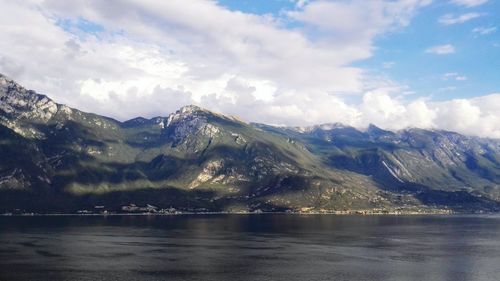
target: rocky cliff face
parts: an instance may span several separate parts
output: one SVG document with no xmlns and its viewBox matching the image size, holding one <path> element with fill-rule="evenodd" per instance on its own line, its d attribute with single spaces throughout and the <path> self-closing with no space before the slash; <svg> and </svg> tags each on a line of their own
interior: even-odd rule
<svg viewBox="0 0 500 281">
<path fill-rule="evenodd" d="M 42 122 L 47 122 L 58 110 L 58 105 L 45 96 L 37 94 L 33 91 L 27 90 L 6 77 L 0 74 L 0 111 L 12 118 L 23 119 L 38 120 Z"/>
<path fill-rule="evenodd" d="M 215 137 L 220 133 L 220 128 L 209 122 L 209 118 L 213 113 L 202 109 L 196 106 L 190 105 L 192 106 L 186 106 L 182 108 L 168 117 L 164 128 L 164 134 L 170 137 L 176 146 L 182 145 L 188 152 L 196 153 L 205 147 Z"/>
<path fill-rule="evenodd" d="M 95 205 L 104 205 L 111 210 L 120 210 L 121 206 L 133 203 L 193 210 L 266 210 L 270 211 L 287 210 L 329 211 L 350 210 L 426 210 L 441 209 L 466 210 L 497 210 L 500 202 L 499 173 L 499 142 L 463 136 L 456 133 L 415 129 L 393 132 L 385 131 L 373 126 L 364 131 L 339 124 L 327 124 L 305 128 L 279 128 L 263 125 L 250 124 L 194 106 L 186 106 L 167 116 L 149 119 L 137 118 L 123 122 L 60 105 L 46 97 L 26 89 L 5 77 L 0 75 L 0 212 L 15 209 L 44 212 L 69 211 L 91 208 Z"/>
</svg>

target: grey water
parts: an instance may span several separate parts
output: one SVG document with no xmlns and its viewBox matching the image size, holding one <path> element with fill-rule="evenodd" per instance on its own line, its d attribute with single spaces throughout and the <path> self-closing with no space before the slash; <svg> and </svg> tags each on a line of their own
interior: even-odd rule
<svg viewBox="0 0 500 281">
<path fill-rule="evenodd" d="M 262 214 L 256 215 L 109 216 L 105 217 L 0 217 L 0 281 L 31 280 L 93 280 L 218 280 L 384 280 L 500 280 L 500 216 L 354 216 Z"/>
</svg>

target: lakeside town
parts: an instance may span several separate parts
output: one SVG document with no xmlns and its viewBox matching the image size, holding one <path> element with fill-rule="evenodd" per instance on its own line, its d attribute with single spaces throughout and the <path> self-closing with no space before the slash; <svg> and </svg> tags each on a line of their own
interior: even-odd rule
<svg viewBox="0 0 500 281">
<path fill-rule="evenodd" d="M 51 215 L 55 216 L 59 215 L 86 216 L 127 215 L 182 215 L 205 214 L 306 214 L 353 215 L 440 215 L 463 214 L 485 214 L 486 212 L 480 210 L 471 212 L 455 211 L 451 209 L 422 208 L 402 209 L 380 209 L 358 210 L 337 210 L 305 208 L 300 208 L 296 210 L 273 211 L 258 209 L 252 210 L 234 209 L 223 211 L 211 211 L 205 208 L 179 209 L 173 207 L 163 208 L 148 204 L 142 206 L 131 203 L 127 205 L 124 205 L 118 210 L 101 205 L 97 205 L 90 209 L 83 209 L 73 213 L 42 213 L 28 212 L 18 209 L 0 214 L 4 216 L 40 216 Z"/>
</svg>

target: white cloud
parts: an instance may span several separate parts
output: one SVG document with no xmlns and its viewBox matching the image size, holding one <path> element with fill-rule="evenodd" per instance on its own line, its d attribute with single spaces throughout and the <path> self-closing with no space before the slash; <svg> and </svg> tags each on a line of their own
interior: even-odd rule
<svg viewBox="0 0 500 281">
<path fill-rule="evenodd" d="M 182 87 L 193 94 L 193 99 L 198 102 L 201 96 L 212 94 L 232 96 L 238 93 L 226 93 L 226 83 L 236 75 L 256 86 L 255 96 L 266 100 L 283 91 L 307 91 L 312 96 L 325 91 L 358 92 L 363 88 L 363 69 L 347 66 L 361 57 L 348 46 L 322 45 L 311 41 L 300 32 L 281 28 L 278 22 L 265 16 L 258 16 L 229 11 L 208 1 L 170 1 L 162 3 L 154 1 L 130 1 L 117 4 L 113 2 L 90 1 L 84 5 L 80 2 L 47 1 L 40 6 L 29 2 L 19 3 L 4 1 L 1 6 L 7 16 L 1 17 L 0 70 L 30 87 L 49 93 L 59 100 L 78 107 L 77 94 L 93 97 L 104 103 L 110 94 L 127 96 L 129 89 L 135 89 L 137 95 L 147 97 L 156 86 L 168 88 Z M 56 20 L 62 19 L 75 23 L 80 17 L 105 27 L 106 32 L 95 36 L 80 32 L 68 32 L 55 25 Z M 123 118 L 141 114 L 149 115 L 147 109 L 131 105 L 120 108 L 112 106 L 100 112 Z M 166 107 L 164 115 L 175 108 Z M 96 110 L 89 106 L 86 110 Z"/>
<path fill-rule="evenodd" d="M 321 36 L 323 41 L 332 42 L 348 47 L 348 53 L 357 55 L 359 59 L 365 58 L 371 56 L 372 46 L 372 40 L 378 35 L 390 31 L 394 28 L 408 25 L 410 20 L 417 10 L 421 7 L 429 5 L 432 1 L 422 0 L 384 1 L 377 0 L 371 1 L 356 0 L 335 2 L 331 1 L 319 0 L 308 4 L 303 9 L 289 12 L 288 15 L 293 19 L 305 24 L 305 29 Z"/>
<path fill-rule="evenodd" d="M 395 130 L 410 127 L 442 129 L 459 132 L 465 134 L 486 137 L 500 138 L 500 94 L 495 94 L 469 99 L 454 99 L 449 101 L 433 102 L 420 99 L 415 101 L 405 102 L 384 93 L 380 93 L 376 95 L 369 93 L 363 97 L 363 104 L 360 108 L 359 114 L 363 122 L 357 125 L 363 127 L 369 123 L 373 123 L 381 127 Z"/>
<path fill-rule="evenodd" d="M 421 98 L 414 100 L 408 100 L 403 96 L 395 95 L 404 89 L 387 87 L 367 92 L 362 97 L 362 103 L 354 105 L 349 105 L 343 100 L 338 97 L 330 97 L 326 94 L 318 100 L 310 100 L 303 98 L 296 101 L 297 96 L 289 95 L 283 96 L 279 103 L 273 103 L 269 104 L 264 102 L 252 103 L 242 110 L 235 108 L 233 104 L 229 102 L 225 103 L 220 101 L 211 100 L 214 109 L 223 112 L 246 117 L 251 116 L 251 112 L 259 112 L 259 116 L 253 115 L 252 121 L 282 125 L 308 125 L 329 122 L 339 122 L 359 128 L 366 128 L 370 123 L 386 129 L 396 130 L 414 127 L 455 131 L 465 134 L 486 137 L 500 138 L 500 94 L 495 94 L 469 99 L 458 99 L 436 102 Z M 202 101 L 206 106 L 210 102 Z M 301 103 L 304 106 L 296 106 Z"/>
<path fill-rule="evenodd" d="M 477 6 L 482 5 L 488 2 L 488 0 L 451 0 L 451 3 L 461 6 L 469 7 L 473 7 Z"/>
<path fill-rule="evenodd" d="M 497 28 L 495 27 L 477 27 L 472 30 L 472 32 L 482 35 L 485 35 L 490 34 L 496 32 Z"/>
<path fill-rule="evenodd" d="M 369 5 L 362 1 L 354 1 L 343 8 L 350 13 L 343 16 L 355 32 L 349 35 L 349 30 L 337 30 L 337 38 L 324 35 L 311 38 L 306 30 L 288 29 L 282 26 L 282 19 L 230 11 L 212 1 L 193 0 L 188 2 L 177 0 L 159 2 L 151 0 L 144 1 L 132 0 L 124 2 L 110 1 L 93 1 L 34 0 L 21 2 L 2 1 L 1 5 L 5 15 L 0 18 L 0 70 L 31 88 L 48 93 L 59 101 L 87 110 L 120 118 L 128 118 L 138 114 L 150 116 L 149 109 L 134 104 L 117 108 L 107 101 L 118 96 L 130 97 L 130 93 L 148 99 L 156 88 L 183 89 L 179 92 L 189 92 L 194 102 L 200 102 L 203 96 L 214 94 L 237 103 L 239 94 L 225 87 L 234 76 L 255 88 L 253 96 L 258 100 L 279 102 L 281 96 L 301 95 L 310 100 L 317 99 L 325 93 L 361 93 L 372 78 L 366 78 L 363 68 L 349 66 L 354 62 L 372 56 L 374 36 L 407 24 L 418 8 L 430 4 L 429 0 L 371 1 Z M 318 5 L 333 12 L 337 6 L 330 2 L 318 1 L 314 2 L 302 1 L 298 9 L 289 15 L 308 29 L 323 30 L 339 26 L 335 18 L 324 18 L 325 22 L 310 21 L 311 16 L 318 15 Z M 82 21 L 103 30 L 93 34 L 81 29 Z M 80 96 L 90 97 L 109 106 L 98 106 L 93 103 L 83 103 Z M 165 105 L 165 114 L 174 109 L 169 105 Z M 368 23 L 358 24 L 365 21 L 366 16 L 371 18 Z"/>
<path fill-rule="evenodd" d="M 308 125 L 327 122 L 340 122 L 358 127 L 366 127 L 370 122 L 391 130 L 409 127 L 442 128 L 484 136 L 500 136 L 498 113 L 498 94 L 476 99 L 433 103 L 423 99 L 409 100 L 403 93 L 409 90 L 390 81 L 373 76 L 361 68 L 350 66 L 355 62 L 373 56 L 375 37 L 407 25 L 420 7 L 428 5 L 430 1 L 405 0 L 395 1 L 365 1 L 355 0 L 347 2 L 305 1 L 302 6 L 287 15 L 298 28 L 288 29 L 283 26 L 282 19 L 234 12 L 219 6 L 213 1 L 138 1 L 71 1 L 53 0 L 12 1 L 0 0 L 3 14 L 0 18 L 0 70 L 28 87 L 49 95 L 57 101 L 85 110 L 118 118 L 122 120 L 139 116 L 164 116 L 184 105 L 193 103 L 227 114 L 238 115 L 248 121 L 290 125 Z M 94 34 L 84 32 L 78 25 L 82 18 L 104 29 Z M 347 98 L 339 93 L 351 93 L 362 99 L 359 103 L 346 102 Z M 469 122 L 455 122 L 461 111 L 474 119 Z M 454 52 L 453 45 L 445 45 L 433 51 L 440 53 Z"/>
<path fill-rule="evenodd" d="M 500 112 L 500 94 L 491 94 L 491 95 L 475 98 L 468 100 L 464 99 L 460 99 L 439 103 L 435 105 L 436 110 L 438 113 L 438 118 L 436 118 L 436 125 L 439 127 L 468 134 L 477 135 L 485 137 L 489 137 L 500 138 L 500 115 L 497 113 Z"/>
<path fill-rule="evenodd" d="M 464 23 L 471 20 L 482 16 L 482 14 L 476 13 L 468 13 L 460 15 L 457 16 L 450 14 L 443 15 L 443 16 L 439 18 L 438 22 L 441 24 L 446 25 L 451 25 Z"/>
<path fill-rule="evenodd" d="M 443 55 L 455 53 L 455 49 L 453 45 L 449 44 L 444 44 L 446 45 L 440 45 L 432 47 L 429 48 L 424 51 L 427 53 L 435 54 L 439 55 Z"/>
<path fill-rule="evenodd" d="M 445 73 L 443 76 L 443 80 L 449 80 L 464 81 L 468 79 L 465 75 L 458 75 L 460 74 L 453 72 L 449 72 L 451 73 Z"/>
<path fill-rule="evenodd" d="M 295 2 L 296 7 L 298 8 L 302 8 L 310 1 L 308 0 L 293 0 L 291 1 Z"/>
</svg>

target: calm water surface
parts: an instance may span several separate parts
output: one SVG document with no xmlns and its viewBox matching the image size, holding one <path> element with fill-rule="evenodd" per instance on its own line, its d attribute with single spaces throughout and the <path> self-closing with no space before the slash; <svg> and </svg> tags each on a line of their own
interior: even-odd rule
<svg viewBox="0 0 500 281">
<path fill-rule="evenodd" d="M 407 217 L 387 216 L 279 215 L 207 215 L 203 216 L 161 216 L 63 217 L 0 217 L 0 280 L 10 281 L 23 280 L 118 280 L 122 281 L 137 280 L 302 280 L 487 280 L 500 280 L 500 216 L 411 216 Z"/>
</svg>

